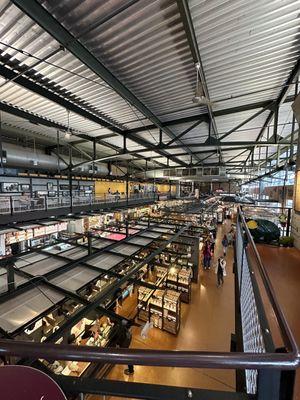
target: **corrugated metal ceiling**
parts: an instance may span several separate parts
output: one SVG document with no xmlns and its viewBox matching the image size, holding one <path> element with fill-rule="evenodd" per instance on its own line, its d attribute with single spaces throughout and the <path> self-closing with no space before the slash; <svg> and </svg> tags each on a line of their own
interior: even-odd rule
<svg viewBox="0 0 300 400">
<path fill-rule="evenodd" d="M 95 0 L 40 0 L 38 1 L 156 115 L 162 122 L 199 115 L 206 113 L 206 108 L 192 104 L 195 86 L 195 70 L 189 45 L 176 0 L 144 0 L 134 1 L 110 0 L 103 2 Z M 213 110 L 217 111 L 258 102 L 276 100 L 299 56 L 299 12 L 300 0 L 265 1 L 261 0 L 189 0 L 189 5 Z M 31 79 L 50 88 L 66 98 L 117 127 L 126 130 L 152 125 L 150 121 L 136 108 L 126 101 L 85 65 L 69 52 L 61 51 L 34 67 L 34 74 L 30 71 Z M 6 59 L 7 65 L 30 66 L 60 47 L 59 43 L 8 0 L 0 0 L 0 61 Z M 0 100 L 73 129 L 75 135 L 86 135 L 92 138 L 111 134 L 110 130 L 73 112 L 69 112 L 63 107 L 12 82 L 0 78 Z M 208 124 L 203 122 L 182 137 L 176 148 L 168 150 L 167 154 L 173 155 L 187 153 L 178 158 L 189 164 L 190 158 L 186 146 L 204 143 L 208 136 Z M 56 129 L 32 125 L 23 119 L 3 113 L 3 123 L 12 128 L 21 129 L 24 133 L 51 140 L 55 139 Z M 242 141 L 255 140 L 270 112 L 266 111 L 230 135 L 224 141 Z M 259 111 L 258 107 L 247 111 L 215 116 L 219 137 Z M 289 102 L 280 107 L 278 133 L 284 137 L 289 135 L 292 115 Z M 146 157 L 160 155 L 157 161 L 166 163 L 166 157 L 128 139 L 127 148 L 131 151 L 139 151 Z M 135 133 L 137 138 L 146 141 L 151 145 L 159 143 L 159 132 L 153 125 L 150 129 Z M 170 126 L 170 131 L 176 136 L 191 126 L 193 121 Z M 123 148 L 123 140 L 119 135 L 103 139 L 106 143 Z M 99 155 L 116 154 L 114 150 L 104 147 L 103 143 L 96 148 Z M 228 160 L 240 152 L 227 153 L 224 148 L 224 161 Z M 92 150 L 92 143 L 79 143 L 82 149 Z M 190 147 L 191 152 L 204 151 L 204 147 Z M 166 144 L 171 138 L 165 132 L 162 138 Z M 246 152 L 235 159 L 242 161 L 248 156 Z M 212 162 L 213 157 L 209 157 L 206 162 Z M 41 77 L 47 78 L 48 82 L 42 81 Z M 169 165 L 178 165 L 173 160 Z"/>
</svg>

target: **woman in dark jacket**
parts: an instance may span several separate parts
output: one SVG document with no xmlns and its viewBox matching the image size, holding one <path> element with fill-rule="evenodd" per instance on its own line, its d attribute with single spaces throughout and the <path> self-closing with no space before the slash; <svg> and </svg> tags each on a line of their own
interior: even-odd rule
<svg viewBox="0 0 300 400">
<path fill-rule="evenodd" d="M 118 347 L 127 348 L 129 348 L 132 340 L 132 335 L 130 331 L 130 323 L 123 319 L 119 328 L 117 344 Z M 128 365 L 128 368 L 123 371 L 127 375 L 132 375 L 134 372 L 134 366 L 132 365 Z"/>
</svg>

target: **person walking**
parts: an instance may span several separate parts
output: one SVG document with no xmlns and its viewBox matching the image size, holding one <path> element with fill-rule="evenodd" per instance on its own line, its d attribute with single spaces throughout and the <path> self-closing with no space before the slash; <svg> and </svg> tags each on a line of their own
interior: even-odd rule
<svg viewBox="0 0 300 400">
<path fill-rule="evenodd" d="M 118 347 L 127 348 L 129 348 L 132 339 L 132 335 L 130 331 L 130 322 L 126 320 L 122 320 L 119 328 L 117 344 Z M 133 375 L 134 373 L 134 366 L 130 364 L 127 369 L 124 370 L 124 374 L 129 375 Z"/>
<path fill-rule="evenodd" d="M 208 239 L 205 243 L 203 250 L 203 264 L 204 270 L 209 269 L 210 269 L 211 257 L 212 257 L 210 245 L 210 244 Z"/>
<path fill-rule="evenodd" d="M 232 244 L 232 230 L 230 230 L 227 235 L 228 245 L 229 246 L 233 245 Z"/>
<path fill-rule="evenodd" d="M 226 235 L 226 233 L 223 237 L 222 241 L 223 251 L 223 255 L 226 256 L 228 245 L 228 239 Z"/>
<path fill-rule="evenodd" d="M 226 262 L 224 258 L 222 257 L 221 256 L 218 260 L 215 272 L 216 272 L 217 276 L 217 287 L 223 286 L 224 282 L 224 276 L 226 276 Z"/>
<path fill-rule="evenodd" d="M 211 232 L 210 237 L 210 247 L 212 255 L 214 253 L 215 245 L 215 239 L 213 234 Z"/>
</svg>

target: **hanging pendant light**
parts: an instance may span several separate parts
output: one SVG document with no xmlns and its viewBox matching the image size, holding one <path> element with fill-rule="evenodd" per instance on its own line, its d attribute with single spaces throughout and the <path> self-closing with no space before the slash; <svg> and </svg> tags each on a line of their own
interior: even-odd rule
<svg viewBox="0 0 300 400">
<path fill-rule="evenodd" d="M 70 139 L 72 135 L 70 131 L 70 112 L 71 111 L 67 110 L 67 132 L 65 134 L 65 138 L 66 140 L 70 140 Z"/>
<path fill-rule="evenodd" d="M 199 77 L 200 75 L 200 65 L 198 62 L 196 65 L 196 85 L 195 94 L 192 100 L 193 102 L 194 103 L 200 105 L 209 105 L 211 104 L 209 99 L 206 97 L 205 96 L 202 84 L 200 81 Z"/>
</svg>

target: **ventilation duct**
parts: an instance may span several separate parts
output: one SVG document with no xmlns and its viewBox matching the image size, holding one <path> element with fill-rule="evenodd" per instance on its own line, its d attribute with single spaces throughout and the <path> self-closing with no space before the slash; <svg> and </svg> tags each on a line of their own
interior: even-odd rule
<svg viewBox="0 0 300 400">
<path fill-rule="evenodd" d="M 55 172 L 56 171 L 65 169 L 67 165 L 55 155 L 48 155 L 44 154 L 41 150 L 24 147 L 8 143 L 2 142 L 2 151 L 6 153 L 6 158 L 5 167 L 14 168 L 20 168 L 42 170 L 51 171 Z M 96 175 L 104 176 L 108 175 L 108 169 L 106 164 L 97 163 L 97 170 Z M 74 172 L 81 173 L 90 173 L 90 166 L 91 165 L 87 164 L 74 169 Z M 83 162 L 82 160 L 74 157 L 72 160 L 74 164 Z M 66 157 L 66 162 L 68 162 L 68 157 Z"/>
</svg>

